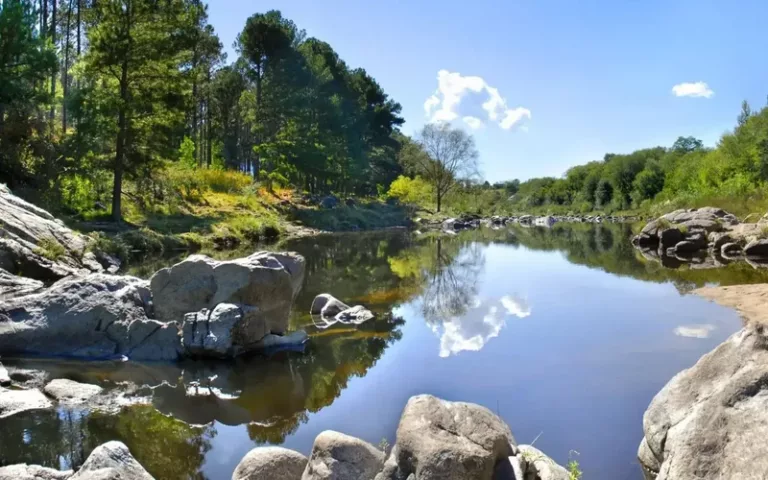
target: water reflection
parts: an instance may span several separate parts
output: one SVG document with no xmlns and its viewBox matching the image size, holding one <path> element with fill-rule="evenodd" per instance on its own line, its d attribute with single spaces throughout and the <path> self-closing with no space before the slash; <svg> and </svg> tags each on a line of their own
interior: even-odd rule
<svg viewBox="0 0 768 480">
<path fill-rule="evenodd" d="M 708 338 L 715 329 L 716 331 L 716 326 L 711 324 L 695 324 L 691 325 L 682 325 L 675 328 L 674 333 L 679 336 L 684 337 L 703 339 Z"/>
</svg>

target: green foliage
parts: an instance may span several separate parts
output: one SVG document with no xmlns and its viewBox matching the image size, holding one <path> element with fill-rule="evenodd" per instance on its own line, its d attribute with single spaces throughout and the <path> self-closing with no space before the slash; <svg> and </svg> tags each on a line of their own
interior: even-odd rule
<svg viewBox="0 0 768 480">
<path fill-rule="evenodd" d="M 397 198 L 403 203 L 416 205 L 420 207 L 426 207 L 431 204 L 434 195 L 432 186 L 428 183 L 424 181 L 419 177 L 411 178 L 401 175 L 391 183 L 387 196 Z"/>
<path fill-rule="evenodd" d="M 67 253 L 66 249 L 53 237 L 42 237 L 35 248 L 33 252 L 55 262 Z"/>
<path fill-rule="evenodd" d="M 196 148 L 194 143 L 189 137 L 185 136 L 183 140 L 179 149 L 179 163 L 185 168 L 192 170 L 197 168 L 197 161 L 195 157 L 195 150 Z"/>
</svg>

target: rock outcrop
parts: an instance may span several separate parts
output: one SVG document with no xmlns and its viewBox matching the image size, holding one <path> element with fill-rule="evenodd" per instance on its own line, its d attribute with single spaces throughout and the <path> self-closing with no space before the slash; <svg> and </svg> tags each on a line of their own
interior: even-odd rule
<svg viewBox="0 0 768 480">
<path fill-rule="evenodd" d="M 0 268 L 0 300 L 26 295 L 36 292 L 43 289 L 44 285 L 41 281 L 14 275 L 5 270 Z"/>
<path fill-rule="evenodd" d="M 382 469 L 385 458 L 385 454 L 372 445 L 359 439 L 335 431 L 324 431 L 316 437 L 308 463 L 303 473 L 302 480 L 342 480 L 373 479 Z"/>
<path fill-rule="evenodd" d="M 295 451 L 280 447 L 260 447 L 252 450 L 243 458 L 237 466 L 231 480 L 293 480 L 300 479 L 304 471 L 308 461 L 307 457 Z"/>
<path fill-rule="evenodd" d="M 89 238 L 72 231 L 48 212 L 12 194 L 7 186 L 0 184 L 0 267 L 12 273 L 35 279 L 50 281 L 86 272 L 102 272 L 103 268 L 92 253 L 88 252 Z"/>
<path fill-rule="evenodd" d="M 518 447 L 508 426 L 488 409 L 474 404 L 445 401 L 429 395 L 411 397 L 405 408 L 397 432 L 397 439 L 390 455 L 385 459 L 385 452 L 362 440 L 332 431 L 321 432 L 315 440 L 309 460 L 297 452 L 275 447 L 259 447 L 248 453 L 236 468 L 232 480 L 354 480 L 361 479 L 390 480 L 455 480 L 571 480 L 566 470 L 536 448 L 524 445 Z"/>
<path fill-rule="evenodd" d="M 5 467 L 0 467 L 0 480 L 68 480 L 75 473 L 71 470 L 61 471 L 36 465 L 18 464 Z"/>
<path fill-rule="evenodd" d="M 53 405 L 51 401 L 37 389 L 8 389 L 0 387 L 0 419 L 8 417 L 24 411 L 31 410 L 51 408 Z"/>
<path fill-rule="evenodd" d="M 147 282 L 134 277 L 91 274 L 84 277 L 76 277 L 60 280 L 48 289 L 33 294 L 0 301 L 0 353 L 24 355 L 61 356 L 91 359 L 104 359 L 125 356 L 139 360 L 177 360 L 181 347 L 176 322 L 166 323 L 150 319 L 152 304 Z"/>
<path fill-rule="evenodd" d="M 358 305 L 350 307 L 333 296 L 327 293 L 316 296 L 312 303 L 309 313 L 315 317 L 315 324 L 319 329 L 327 328 L 337 323 L 359 325 L 375 317 L 373 313 L 362 305 Z"/>
<path fill-rule="evenodd" d="M 45 394 L 63 404 L 74 405 L 81 404 L 86 402 L 93 397 L 100 394 L 103 390 L 101 386 L 81 383 L 67 379 L 56 379 L 48 383 L 43 390 Z"/>
</svg>

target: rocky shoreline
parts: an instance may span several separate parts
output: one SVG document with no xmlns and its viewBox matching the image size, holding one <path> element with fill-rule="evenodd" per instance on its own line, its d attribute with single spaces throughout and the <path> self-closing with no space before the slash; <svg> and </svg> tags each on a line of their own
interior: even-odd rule
<svg viewBox="0 0 768 480">
<path fill-rule="evenodd" d="M 518 445 L 508 425 L 487 408 L 475 404 L 447 401 L 428 395 L 419 395 L 411 398 L 403 410 L 392 449 L 377 447 L 357 438 L 333 431 L 324 431 L 316 437 L 309 456 L 281 447 L 259 447 L 252 450 L 239 462 L 232 476 L 232 480 L 357 480 L 362 479 L 395 480 L 436 479 L 459 480 L 571 480 L 568 471 L 531 445 Z M 124 444 L 113 441 L 97 447 L 77 471 L 61 471 L 40 466 L 23 464 L 0 467 L 0 480 L 21 479 L 90 480 L 102 479 L 148 480 L 153 478 L 134 458 Z M 85 396 L 98 394 L 99 387 L 55 380 L 45 388 L 46 394 L 57 394 L 61 401 L 77 401 Z"/>
</svg>

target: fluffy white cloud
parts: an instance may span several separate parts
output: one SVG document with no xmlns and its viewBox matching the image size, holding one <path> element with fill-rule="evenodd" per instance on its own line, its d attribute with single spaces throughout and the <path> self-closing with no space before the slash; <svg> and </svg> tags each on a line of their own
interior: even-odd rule
<svg viewBox="0 0 768 480">
<path fill-rule="evenodd" d="M 481 76 L 464 76 L 457 72 L 450 72 L 446 70 L 440 70 L 437 77 L 438 87 L 434 94 L 427 98 L 424 104 L 425 115 L 431 122 L 448 122 L 456 120 L 460 116 L 458 109 L 463 98 L 469 93 L 485 93 L 488 98 L 482 105 L 482 109 L 487 113 L 489 121 L 497 122 L 501 128 L 508 130 L 531 118 L 531 111 L 523 107 L 509 108 L 506 100 L 500 93 L 498 89 L 489 85 Z M 462 120 L 472 128 L 479 128 L 482 124 L 482 120 L 476 117 L 463 116 Z"/>
<path fill-rule="evenodd" d="M 709 98 L 713 96 L 714 92 L 705 82 L 699 81 L 700 82 L 686 83 L 681 83 L 672 87 L 673 94 L 678 97 L 700 97 Z"/>
<path fill-rule="evenodd" d="M 525 300 L 516 297 L 511 295 L 506 295 L 500 299 L 502 305 L 509 315 L 513 315 L 523 319 L 531 315 L 531 309 Z"/>
<path fill-rule="evenodd" d="M 674 333 L 679 336 L 693 338 L 698 338 L 703 339 L 709 337 L 712 331 L 716 329 L 715 325 L 709 324 L 693 324 L 691 325 L 682 325 L 675 328 Z"/>
<path fill-rule="evenodd" d="M 470 116 L 465 116 L 462 120 L 472 129 L 477 129 L 481 128 L 484 124 L 482 120 L 476 117 Z"/>
</svg>

